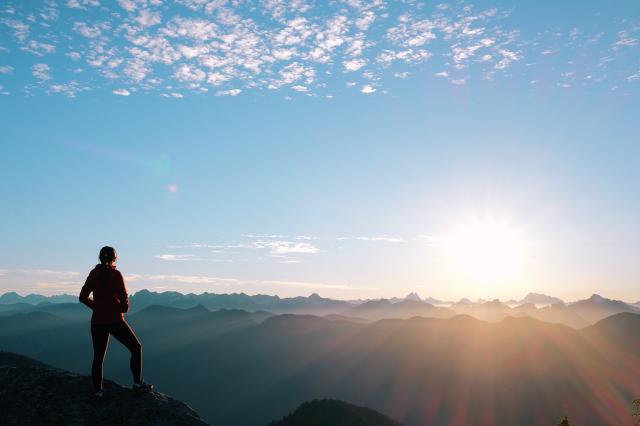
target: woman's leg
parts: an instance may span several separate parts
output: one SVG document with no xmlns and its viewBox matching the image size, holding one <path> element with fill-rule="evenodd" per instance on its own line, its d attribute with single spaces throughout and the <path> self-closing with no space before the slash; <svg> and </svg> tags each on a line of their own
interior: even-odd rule
<svg viewBox="0 0 640 426">
<path fill-rule="evenodd" d="M 131 352 L 130 367 L 132 372 L 134 383 L 140 383 L 142 379 L 142 347 L 136 335 L 125 321 L 122 321 L 112 327 L 111 334 L 126 347 Z"/>
<path fill-rule="evenodd" d="M 92 366 L 92 377 L 94 388 L 97 391 L 102 389 L 103 377 L 103 363 L 109 340 L 109 335 L 108 326 L 99 324 L 91 324 L 91 331 L 94 355 Z"/>
</svg>

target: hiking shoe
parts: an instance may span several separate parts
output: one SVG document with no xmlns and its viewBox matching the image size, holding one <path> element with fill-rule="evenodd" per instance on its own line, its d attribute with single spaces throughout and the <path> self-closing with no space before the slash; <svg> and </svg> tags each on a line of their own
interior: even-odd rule
<svg viewBox="0 0 640 426">
<path fill-rule="evenodd" d="M 153 391 L 154 387 L 152 384 L 150 384 L 143 382 L 139 382 L 141 383 L 134 383 L 132 387 L 133 390 L 135 390 L 147 392 Z"/>
</svg>

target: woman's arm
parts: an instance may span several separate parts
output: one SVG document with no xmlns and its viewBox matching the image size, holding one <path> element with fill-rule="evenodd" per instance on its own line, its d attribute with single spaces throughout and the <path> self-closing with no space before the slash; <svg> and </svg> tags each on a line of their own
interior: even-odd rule
<svg viewBox="0 0 640 426">
<path fill-rule="evenodd" d="M 121 309 L 121 313 L 127 313 L 129 309 L 129 299 L 128 294 L 124 280 L 122 275 L 118 270 L 119 282 L 119 297 Z"/>
<path fill-rule="evenodd" d="M 94 306 L 94 300 L 89 296 L 93 290 L 92 286 L 93 282 L 93 270 L 87 278 L 81 290 L 79 297 L 79 301 L 87 306 L 93 310 Z"/>
</svg>

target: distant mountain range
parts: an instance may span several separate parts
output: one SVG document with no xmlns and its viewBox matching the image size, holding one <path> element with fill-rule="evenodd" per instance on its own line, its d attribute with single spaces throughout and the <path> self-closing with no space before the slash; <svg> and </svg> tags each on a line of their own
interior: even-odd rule
<svg viewBox="0 0 640 426">
<path fill-rule="evenodd" d="M 437 318 L 448 318 L 457 315 L 455 311 L 451 309 L 443 307 L 437 307 L 431 304 L 425 302 L 407 299 L 394 303 L 386 299 L 370 301 L 351 307 L 342 313 L 348 317 L 362 318 L 370 320 L 377 320 L 385 318 L 398 318 L 402 319 L 417 316 Z"/>
<path fill-rule="evenodd" d="M 0 304 L 7 304 L 26 303 L 30 304 L 51 303 L 62 303 L 75 302 L 78 300 L 77 296 L 73 296 L 66 294 L 61 295 L 45 296 L 37 294 L 30 294 L 26 296 L 22 296 L 15 292 L 8 292 L 0 295 Z"/>
<path fill-rule="evenodd" d="M 328 398 L 347 401 L 360 407 L 368 407 L 410 426 L 429 424 L 522 425 L 554 425 L 566 414 L 574 425 L 631 424 L 631 401 L 640 395 L 640 340 L 640 314 L 619 313 L 579 330 L 526 317 L 508 317 L 496 322 L 484 322 L 462 314 L 446 319 L 416 317 L 363 323 L 341 316 L 330 319 L 310 315 L 288 314 L 271 316 L 239 310 L 210 311 L 202 306 L 184 309 L 162 306 L 152 306 L 127 316 L 144 345 L 145 377 L 156 384 L 158 390 L 175 396 L 196 409 L 204 420 L 216 425 L 263 426 L 274 419 L 284 419 L 305 401 Z M 0 316 L 0 349 L 30 356 L 54 366 L 83 374 L 88 374 L 91 362 L 91 343 L 86 320 L 64 319 L 53 313 L 36 311 Z M 105 366 L 106 377 L 127 384 L 130 380 L 128 352 L 114 341 L 110 346 Z M 500 301 L 476 305 L 483 309 L 506 309 Z M 618 306 L 593 296 L 587 305 Z M 311 409 L 298 411 L 302 419 Z"/>
<path fill-rule="evenodd" d="M 516 317 L 527 316 L 547 322 L 564 324 L 574 328 L 581 328 L 618 313 L 640 313 L 640 306 L 606 298 L 595 294 L 587 299 L 565 304 L 561 299 L 537 293 L 530 293 L 519 301 L 502 302 L 498 300 L 486 301 L 480 299 L 474 303 L 465 297 L 457 302 L 446 302 L 431 298 L 422 300 L 417 293 L 411 293 L 404 298 L 347 301 L 324 298 L 315 293 L 307 297 L 282 298 L 268 295 L 248 295 L 243 293 L 223 294 L 204 293 L 200 294 L 184 294 L 177 292 L 153 292 L 142 289 L 131 297 L 132 312 L 138 312 L 150 306 L 161 306 L 185 309 L 201 306 L 209 310 L 236 309 L 257 313 L 264 318 L 274 315 L 288 313 L 349 318 L 353 320 L 372 321 L 383 319 L 403 319 L 419 316 L 431 318 L 449 318 L 462 313 L 485 321 L 499 321 L 509 316 Z M 68 295 L 49 296 L 35 295 L 21 296 L 15 293 L 6 293 L 0 297 L 0 316 L 33 312 L 48 312 L 62 318 L 73 320 L 86 319 L 90 316 L 90 311 L 78 303 L 76 297 Z"/>
</svg>

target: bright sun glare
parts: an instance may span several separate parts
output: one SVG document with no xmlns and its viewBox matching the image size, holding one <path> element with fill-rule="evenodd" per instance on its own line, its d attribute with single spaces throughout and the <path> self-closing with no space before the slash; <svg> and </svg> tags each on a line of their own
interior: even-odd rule
<svg viewBox="0 0 640 426">
<path fill-rule="evenodd" d="M 472 283 L 485 285 L 508 284 L 513 282 L 523 275 L 526 258 L 526 244 L 520 231 L 505 221 L 497 220 L 493 218 L 475 218 L 464 222 L 455 227 L 445 238 L 442 245 L 446 261 L 451 272 Z"/>
</svg>

